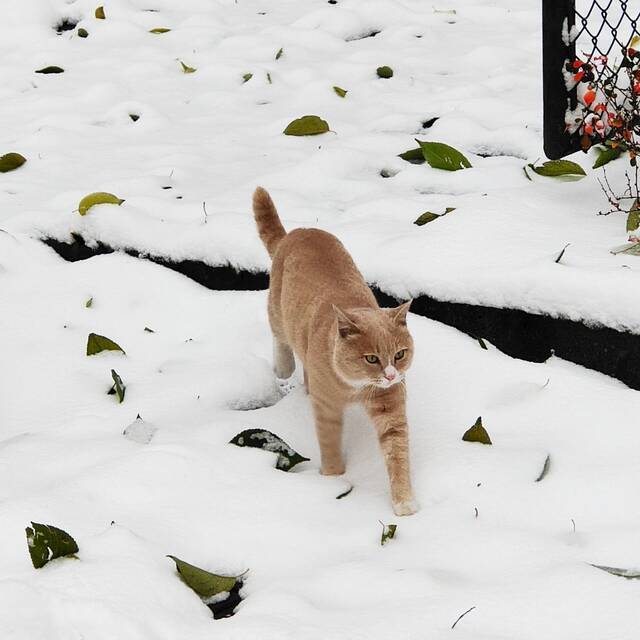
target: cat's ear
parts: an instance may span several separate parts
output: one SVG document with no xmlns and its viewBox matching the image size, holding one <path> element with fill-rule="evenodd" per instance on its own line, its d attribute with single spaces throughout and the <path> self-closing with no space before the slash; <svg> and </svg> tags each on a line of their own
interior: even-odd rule
<svg viewBox="0 0 640 640">
<path fill-rule="evenodd" d="M 402 304 L 395 308 L 389 309 L 389 312 L 392 318 L 397 324 L 402 326 L 406 326 L 406 317 L 413 300 L 409 300 L 408 302 Z"/>
<path fill-rule="evenodd" d="M 341 338 L 346 338 L 353 335 L 359 334 L 360 330 L 354 319 L 349 316 L 348 313 L 342 310 L 335 305 L 332 305 L 337 321 L 338 332 Z"/>
</svg>

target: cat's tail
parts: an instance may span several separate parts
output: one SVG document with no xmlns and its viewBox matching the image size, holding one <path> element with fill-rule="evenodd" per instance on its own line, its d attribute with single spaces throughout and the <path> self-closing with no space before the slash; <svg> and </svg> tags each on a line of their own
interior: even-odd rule
<svg viewBox="0 0 640 640">
<path fill-rule="evenodd" d="M 268 192 L 261 187 L 257 187 L 253 196 L 253 206 L 254 216 L 260 237 L 264 244 L 270 256 L 274 256 L 279 241 L 287 234 L 281 222 L 274 204 Z"/>
</svg>

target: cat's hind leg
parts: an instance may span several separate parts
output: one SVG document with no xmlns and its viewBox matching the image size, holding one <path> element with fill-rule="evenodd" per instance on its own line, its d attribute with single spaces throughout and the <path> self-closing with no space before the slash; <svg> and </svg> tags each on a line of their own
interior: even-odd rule
<svg viewBox="0 0 640 640">
<path fill-rule="evenodd" d="M 276 377 L 283 379 L 289 378 L 293 373 L 295 369 L 295 363 L 293 351 L 291 349 L 286 343 L 279 340 L 274 335 L 273 342 L 273 364 Z"/>
</svg>

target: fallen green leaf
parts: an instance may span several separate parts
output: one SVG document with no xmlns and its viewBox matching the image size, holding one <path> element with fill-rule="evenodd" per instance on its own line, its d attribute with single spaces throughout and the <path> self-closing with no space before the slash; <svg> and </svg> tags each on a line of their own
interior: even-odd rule
<svg viewBox="0 0 640 640">
<path fill-rule="evenodd" d="M 215 574 L 199 568 L 171 555 L 167 555 L 176 563 L 176 570 L 185 584 L 189 587 L 204 600 L 210 599 L 218 594 L 231 591 L 241 576 L 223 576 Z"/>
<path fill-rule="evenodd" d="M 387 79 L 393 77 L 394 73 L 392 69 L 388 66 L 381 66 L 376 69 L 376 72 L 379 77 Z"/>
<path fill-rule="evenodd" d="M 248 82 L 253 76 L 253 74 L 251 73 L 247 73 L 242 76 L 243 78 L 244 83 Z"/>
<path fill-rule="evenodd" d="M 85 303 L 85 308 L 91 308 L 93 303 L 93 297 L 90 297 Z"/>
<path fill-rule="evenodd" d="M 530 181 L 532 181 L 532 179 L 529 174 L 527 170 L 526 164 L 524 167 L 523 165 L 523 171 L 526 178 Z"/>
<path fill-rule="evenodd" d="M 150 30 L 149 29 L 149 33 L 156 34 L 162 34 L 170 32 L 171 30 L 170 28 L 166 28 L 158 27 L 159 28 L 154 28 Z"/>
<path fill-rule="evenodd" d="M 187 74 L 191 74 L 196 72 L 197 70 L 196 68 L 188 66 L 184 62 L 180 61 L 181 66 L 184 73 Z"/>
<path fill-rule="evenodd" d="M 428 211 L 420 215 L 419 218 L 414 221 L 414 224 L 421 226 L 455 211 L 456 208 L 452 207 L 446 207 L 444 213 L 440 214 L 436 214 L 432 212 Z"/>
<path fill-rule="evenodd" d="M 441 217 L 441 215 L 428 211 L 420 215 L 414 222 L 415 225 L 422 226 L 437 219 Z"/>
<path fill-rule="evenodd" d="M 4 173 L 15 170 L 24 164 L 27 160 L 21 154 L 14 152 L 10 152 L 1 156 L 0 157 L 0 172 Z"/>
<path fill-rule="evenodd" d="M 413 164 L 423 164 L 425 161 L 425 157 L 420 147 L 408 150 L 398 155 L 402 159 Z"/>
<path fill-rule="evenodd" d="M 79 28 L 77 32 L 78 37 L 83 38 L 87 38 L 89 34 L 87 30 L 83 28 Z"/>
<path fill-rule="evenodd" d="M 488 348 L 483 338 L 478 337 L 476 339 L 480 346 L 483 350 L 488 350 Z"/>
<path fill-rule="evenodd" d="M 384 546 L 387 542 L 395 537 L 397 526 L 396 524 L 385 524 L 381 522 L 383 528 L 381 536 L 381 545 Z"/>
<path fill-rule="evenodd" d="M 550 455 L 547 455 L 544 462 L 542 469 L 535 481 L 535 482 L 539 482 L 543 479 L 545 478 L 548 473 L 550 468 L 551 460 Z"/>
<path fill-rule="evenodd" d="M 103 6 L 98 6 L 95 10 L 95 14 L 94 14 L 96 19 L 105 19 L 106 17 L 105 13 L 104 8 Z"/>
<path fill-rule="evenodd" d="M 267 80 L 269 84 L 272 84 L 272 81 L 271 74 L 267 72 L 266 75 Z"/>
<path fill-rule="evenodd" d="M 348 91 L 337 86 L 333 86 L 333 89 L 336 94 L 340 97 L 344 98 L 348 92 Z"/>
<path fill-rule="evenodd" d="M 231 439 L 230 443 L 242 447 L 249 447 L 258 448 L 277 454 L 276 468 L 283 471 L 289 471 L 296 465 L 309 459 L 299 454 L 278 436 L 267 430 L 261 429 L 253 428 L 242 431 Z"/>
<path fill-rule="evenodd" d="M 631 232 L 636 231 L 640 225 L 640 204 L 637 199 L 633 204 L 633 208 L 629 211 L 626 224 L 626 231 Z"/>
<path fill-rule="evenodd" d="M 111 374 L 114 384 L 109 394 L 114 394 L 117 396 L 119 403 L 123 402 L 125 395 L 126 387 L 120 376 L 118 375 L 116 371 L 112 369 Z"/>
<path fill-rule="evenodd" d="M 586 174 L 583 168 L 578 164 L 574 162 L 566 160 L 549 160 L 544 162 L 541 166 L 535 166 L 533 163 L 528 165 L 533 171 L 539 175 L 550 177 L 570 176 L 573 175 L 585 176 Z"/>
<path fill-rule="evenodd" d="M 613 575 L 619 576 L 628 579 L 640 579 L 640 570 L 634 570 L 612 567 L 600 565 L 590 564 L 594 567 L 604 571 Z"/>
<path fill-rule="evenodd" d="M 598 155 L 594 164 L 592 168 L 595 169 L 599 168 L 618 158 L 623 152 L 623 148 L 619 146 L 614 148 L 606 146 L 604 147 L 596 147 Z"/>
<path fill-rule="evenodd" d="M 419 145 L 425 160 L 431 167 L 450 171 L 454 171 L 466 168 L 471 168 L 471 164 L 467 158 L 460 152 L 456 149 L 444 143 L 427 141 L 425 142 L 415 139 Z"/>
<path fill-rule="evenodd" d="M 155 333 L 155 331 L 148 327 L 144 327 L 144 331 L 150 333 Z"/>
<path fill-rule="evenodd" d="M 476 442 L 491 446 L 492 442 L 487 432 L 482 424 L 482 418 L 478 417 L 474 425 L 465 432 L 462 437 L 462 440 L 468 442 Z"/>
<path fill-rule="evenodd" d="M 100 204 L 110 204 L 121 205 L 124 201 L 124 200 L 108 192 L 94 192 L 83 197 L 79 203 L 78 210 L 80 215 L 84 216 L 93 206 Z"/>
<path fill-rule="evenodd" d="M 35 71 L 35 73 L 44 74 L 55 74 L 64 73 L 64 69 L 58 66 L 48 66 L 46 67 L 45 67 Z"/>
<path fill-rule="evenodd" d="M 290 122 L 283 132 L 285 135 L 298 136 L 302 136 L 317 135 L 325 133 L 330 130 L 327 122 L 316 115 L 307 115 Z"/>
<path fill-rule="evenodd" d="M 283 48 L 280 48 L 276 54 L 275 56 L 275 60 L 279 60 L 280 58 L 283 54 Z"/>
<path fill-rule="evenodd" d="M 53 526 L 31 522 L 32 527 L 26 527 L 26 535 L 29 552 L 34 568 L 38 569 L 46 565 L 49 561 L 60 557 L 67 556 L 77 553 L 79 550 L 75 540 L 67 533 L 63 530 Z"/>
<path fill-rule="evenodd" d="M 116 343 L 107 337 L 93 333 L 90 333 L 87 340 L 86 355 L 89 356 L 94 355 L 106 350 L 109 351 L 121 351 L 124 355 L 125 351 Z"/>
</svg>

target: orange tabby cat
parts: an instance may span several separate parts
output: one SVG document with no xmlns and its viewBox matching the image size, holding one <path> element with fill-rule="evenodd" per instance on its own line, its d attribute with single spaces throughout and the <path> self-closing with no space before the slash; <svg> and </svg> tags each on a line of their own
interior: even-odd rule
<svg viewBox="0 0 640 640">
<path fill-rule="evenodd" d="M 413 495 L 409 472 L 408 428 L 405 411 L 405 393 L 404 376 L 411 363 L 414 344 L 405 323 L 410 302 L 391 309 L 381 309 L 349 254 L 337 237 L 318 229 L 296 229 L 286 234 L 269 194 L 259 186 L 253 196 L 254 214 L 260 236 L 272 259 L 268 308 L 274 340 L 274 371 L 279 378 L 288 378 L 295 371 L 294 352 L 303 363 L 305 383 L 312 403 L 321 455 L 321 474 L 341 475 L 345 470 L 341 444 L 343 413 L 347 404 L 357 402 L 362 404 L 374 423 L 385 460 L 390 482 L 393 509 L 397 515 L 409 515 L 418 510 Z"/>
</svg>

